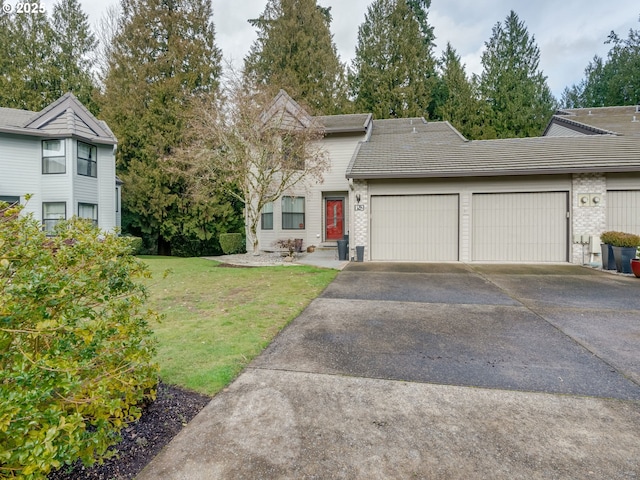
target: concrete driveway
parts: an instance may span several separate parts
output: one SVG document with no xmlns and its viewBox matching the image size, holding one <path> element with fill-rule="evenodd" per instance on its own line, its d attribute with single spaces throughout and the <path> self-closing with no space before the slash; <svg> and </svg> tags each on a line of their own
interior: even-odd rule
<svg viewBox="0 0 640 480">
<path fill-rule="evenodd" d="M 552 479 L 578 478 L 640 479 L 640 280 L 567 265 L 500 265 L 351 263 L 232 385 L 219 394 L 137 478 L 142 479 L 297 478 Z"/>
</svg>

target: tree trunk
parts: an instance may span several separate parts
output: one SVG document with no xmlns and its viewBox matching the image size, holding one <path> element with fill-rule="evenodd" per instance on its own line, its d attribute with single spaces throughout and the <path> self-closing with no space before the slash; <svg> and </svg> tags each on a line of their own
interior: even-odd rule
<svg viewBox="0 0 640 480">
<path fill-rule="evenodd" d="M 165 256 L 171 256 L 171 243 L 167 240 L 161 235 L 159 235 L 158 238 L 158 255 Z"/>
</svg>

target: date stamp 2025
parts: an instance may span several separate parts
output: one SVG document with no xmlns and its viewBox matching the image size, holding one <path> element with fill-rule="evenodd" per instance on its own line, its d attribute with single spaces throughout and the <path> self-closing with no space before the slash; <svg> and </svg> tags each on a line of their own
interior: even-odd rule
<svg viewBox="0 0 640 480">
<path fill-rule="evenodd" d="M 10 3 L 3 3 L 1 13 L 8 14 L 14 13 L 19 15 L 28 14 L 44 13 L 46 10 L 45 4 L 40 2 L 18 2 L 13 5 Z"/>
</svg>

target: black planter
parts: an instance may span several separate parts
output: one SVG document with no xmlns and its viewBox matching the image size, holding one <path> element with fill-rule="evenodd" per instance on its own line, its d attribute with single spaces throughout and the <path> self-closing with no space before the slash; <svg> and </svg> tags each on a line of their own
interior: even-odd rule
<svg viewBox="0 0 640 480">
<path fill-rule="evenodd" d="M 616 247 L 612 247 L 614 255 L 615 260 L 616 270 L 620 273 L 624 273 L 631 274 L 632 272 L 630 263 L 632 259 L 636 257 L 637 247 Z"/>
<path fill-rule="evenodd" d="M 348 246 L 347 248 L 348 243 L 347 240 L 338 240 L 337 242 L 338 250 L 338 254 L 339 260 L 343 261 L 344 260 L 348 260 Z"/>
<path fill-rule="evenodd" d="M 613 252 L 612 246 L 608 244 L 601 244 L 601 257 L 602 261 L 603 269 L 608 270 L 615 270 L 616 268 L 615 260 Z"/>
</svg>

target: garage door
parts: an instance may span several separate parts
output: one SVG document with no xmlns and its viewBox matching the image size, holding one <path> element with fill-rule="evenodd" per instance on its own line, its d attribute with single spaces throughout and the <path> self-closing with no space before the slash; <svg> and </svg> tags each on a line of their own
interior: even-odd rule
<svg viewBox="0 0 640 480">
<path fill-rule="evenodd" d="M 640 234 L 640 191 L 636 190 L 626 190 L 622 191 L 608 191 L 606 200 L 607 206 L 607 230 L 620 231 L 630 233 Z"/>
<path fill-rule="evenodd" d="M 371 260 L 418 261 L 458 261 L 458 195 L 409 195 L 407 196 L 371 196 Z"/>
<path fill-rule="evenodd" d="M 476 261 L 552 262 L 563 262 L 568 260 L 568 192 L 541 192 L 530 193 L 474 194 L 472 198 L 472 258 Z"/>
</svg>

